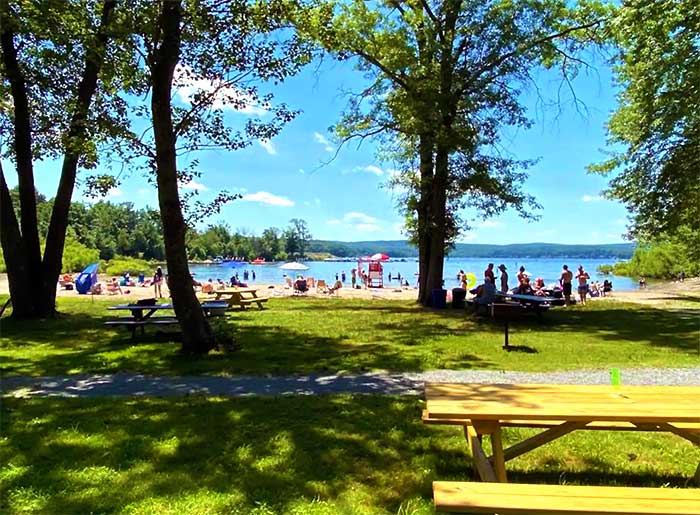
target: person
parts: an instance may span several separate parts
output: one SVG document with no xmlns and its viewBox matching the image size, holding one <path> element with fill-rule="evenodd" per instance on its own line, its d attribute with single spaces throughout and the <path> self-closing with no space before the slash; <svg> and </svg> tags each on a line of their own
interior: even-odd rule
<svg viewBox="0 0 700 515">
<path fill-rule="evenodd" d="M 572 291 L 572 285 L 573 273 L 569 270 L 567 265 L 564 263 L 562 272 L 560 278 L 560 284 L 562 288 L 562 292 L 565 300 L 565 307 L 568 307 L 570 303 L 570 299 Z"/>
<path fill-rule="evenodd" d="M 307 282 L 302 275 L 299 275 L 294 283 L 294 288 L 295 292 L 299 292 L 304 293 L 308 291 L 308 287 Z"/>
<path fill-rule="evenodd" d="M 328 292 L 331 293 L 333 293 L 339 289 L 341 289 L 343 285 L 341 281 L 340 280 L 336 280 L 333 286 L 329 288 Z"/>
<path fill-rule="evenodd" d="M 578 271 L 576 277 L 578 281 L 578 292 L 581 303 L 585 305 L 586 301 L 586 296 L 589 289 L 588 284 L 588 280 L 590 277 L 588 273 L 584 271 L 583 266 L 579 264 Z"/>
<path fill-rule="evenodd" d="M 244 280 L 248 280 L 249 276 L 249 274 L 248 270 L 245 270 L 243 276 Z"/>
<path fill-rule="evenodd" d="M 256 274 L 254 270 L 252 272 L 252 280 L 255 281 L 256 279 Z"/>
<path fill-rule="evenodd" d="M 457 281 L 460 283 L 462 283 L 462 280 L 465 275 L 464 271 L 461 268 L 457 274 Z"/>
<path fill-rule="evenodd" d="M 526 271 L 524 266 L 520 266 L 518 274 L 517 273 L 516 277 L 518 281 L 518 286 L 524 282 L 524 278 L 527 277 Z"/>
<path fill-rule="evenodd" d="M 467 290 L 468 288 L 468 283 L 467 279 L 466 274 L 462 273 L 462 274 L 460 277 L 460 288 Z"/>
<path fill-rule="evenodd" d="M 640 276 L 638 283 L 639 283 L 639 288 L 645 288 L 646 286 L 646 280 L 645 276 Z"/>
<path fill-rule="evenodd" d="M 111 294 L 122 294 L 123 292 L 119 283 L 119 282 L 116 277 L 112 277 L 111 282 L 107 284 L 107 291 Z"/>
<path fill-rule="evenodd" d="M 612 291 L 612 282 L 606 279 L 603 283 L 601 295 L 604 297 L 609 293 Z"/>
<path fill-rule="evenodd" d="M 399 272 L 396 277 L 397 277 L 398 281 L 401 282 L 402 278 L 400 272 Z"/>
<path fill-rule="evenodd" d="M 525 275 L 522 282 L 519 285 L 517 289 L 517 293 L 523 295 L 533 295 L 534 293 L 532 286 L 531 287 L 529 276 Z"/>
<path fill-rule="evenodd" d="M 137 283 L 139 285 L 143 285 L 145 281 L 145 274 L 142 272 L 140 272 L 138 276 Z"/>
<path fill-rule="evenodd" d="M 596 297 L 600 297 L 601 295 L 601 289 L 599 285 L 598 281 L 593 281 L 590 286 L 590 290 L 589 291 L 591 298 Z"/>
<path fill-rule="evenodd" d="M 209 278 L 208 282 L 202 284 L 201 287 L 201 292 L 209 294 L 214 292 L 214 286 L 212 278 Z"/>
<path fill-rule="evenodd" d="M 342 271 L 341 278 L 342 283 L 345 283 L 346 281 L 346 275 L 345 271 Z"/>
<path fill-rule="evenodd" d="M 390 271 L 388 275 L 388 280 L 391 281 L 392 281 L 392 275 Z"/>
<path fill-rule="evenodd" d="M 503 293 L 507 293 L 508 291 L 508 277 L 507 268 L 504 264 L 500 264 L 498 268 L 501 272 L 500 279 L 501 292 Z"/>
<path fill-rule="evenodd" d="M 353 289 L 355 289 L 357 280 L 357 273 L 355 268 L 351 269 L 351 284 Z"/>
<path fill-rule="evenodd" d="M 221 278 L 217 278 L 217 289 L 220 290 L 224 289 L 226 288 L 226 284 L 224 282 Z"/>
<path fill-rule="evenodd" d="M 158 266 L 154 275 L 153 282 L 154 288 L 154 292 L 155 296 L 159 298 L 163 298 L 162 291 L 163 274 L 162 267 Z"/>
<path fill-rule="evenodd" d="M 476 293 L 476 297 L 474 301 L 475 309 L 480 305 L 488 305 L 492 303 L 495 299 L 496 289 L 494 283 L 486 276 L 483 284 L 478 287 Z"/>
<path fill-rule="evenodd" d="M 489 263 L 486 270 L 484 272 L 484 278 L 486 278 L 490 279 L 491 284 L 495 285 L 495 275 L 493 269 L 494 265 L 493 263 Z"/>
<path fill-rule="evenodd" d="M 544 279 L 540 277 L 535 280 L 535 283 L 532 289 L 533 290 L 533 294 L 537 296 L 546 296 L 545 286 Z"/>
<path fill-rule="evenodd" d="M 678 281 L 680 282 L 684 282 L 685 276 L 685 275 L 684 271 L 680 271 L 678 275 Z"/>
</svg>

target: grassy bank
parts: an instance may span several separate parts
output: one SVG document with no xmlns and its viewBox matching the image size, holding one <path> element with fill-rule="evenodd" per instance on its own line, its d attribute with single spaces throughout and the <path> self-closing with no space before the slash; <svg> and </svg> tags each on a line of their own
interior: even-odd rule
<svg viewBox="0 0 700 515">
<path fill-rule="evenodd" d="M 417 515 L 431 513 L 431 482 L 436 479 L 470 480 L 472 476 L 465 441 L 459 428 L 424 426 L 420 421 L 422 402 L 414 398 L 344 395 L 340 396 L 230 399 L 193 397 L 180 399 L 5 399 L 2 404 L 0 450 L 0 513 L 77 513 L 100 512 L 164 514 L 354 514 L 397 513 Z M 566 437 L 509 462 L 509 480 L 516 482 L 568 483 L 684 487 L 700 459 L 700 450 L 672 435 L 579 432 Z M 505 438 L 508 443 L 532 432 L 506 429 Z"/>
<path fill-rule="evenodd" d="M 133 343 L 124 329 L 106 329 L 102 322 L 115 316 L 106 307 L 121 301 L 111 298 L 92 301 L 85 299 L 58 299 L 61 318 L 40 322 L 16 322 L 5 318 L 0 321 L 0 371 L 7 375 L 47 375 L 123 371 L 172 375 L 195 374 L 291 374 L 321 372 L 384 370 L 399 371 L 472 368 L 539 371 L 583 368 L 696 366 L 700 363 L 698 344 L 700 333 L 696 316 L 624 303 L 600 301 L 587 306 L 551 310 L 540 323 L 535 317 L 512 323 L 510 343 L 522 352 L 502 351 L 503 329 L 500 323 L 466 314 L 461 310 L 424 310 L 411 301 L 370 301 L 343 299 L 285 298 L 271 300 L 264 311 L 233 312 L 217 322 L 223 331 L 233 333 L 243 348 L 231 354 L 213 353 L 196 361 L 178 356 L 179 344 L 155 339 L 153 330 Z"/>
</svg>

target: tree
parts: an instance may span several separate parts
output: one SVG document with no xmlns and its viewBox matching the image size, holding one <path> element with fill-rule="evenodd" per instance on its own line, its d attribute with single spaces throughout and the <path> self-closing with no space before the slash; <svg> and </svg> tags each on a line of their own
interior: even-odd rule
<svg viewBox="0 0 700 515">
<path fill-rule="evenodd" d="M 177 162 L 177 154 L 210 148 L 239 149 L 251 144 L 252 140 L 273 138 L 295 114 L 282 104 L 272 109 L 269 103 L 271 96 L 258 96 L 253 80 L 281 82 L 304 63 L 306 52 L 293 37 L 287 40 L 280 36 L 276 42 L 264 34 L 278 28 L 274 15 L 275 5 L 251 5 L 245 0 L 202 0 L 183 4 L 182 0 L 162 0 L 155 2 L 143 2 L 139 18 L 135 19 L 139 40 L 134 48 L 145 53 L 146 74 L 151 91 L 151 112 L 155 153 L 146 144 L 140 146 L 148 155 L 155 171 L 164 237 L 165 252 L 173 304 L 183 332 L 182 352 L 189 354 L 204 354 L 216 346 L 216 340 L 192 288 L 187 260 L 186 241 L 187 226 L 182 210 L 182 200 L 178 187 L 196 172 L 179 170 Z M 234 131 L 225 124 L 222 106 L 245 107 L 252 104 L 264 106 L 273 116 L 267 122 L 250 120 L 242 131 Z M 209 84 L 192 96 L 189 108 L 172 105 L 172 87 L 203 82 Z M 224 198 L 220 197 L 208 212 L 213 212 Z"/>
<path fill-rule="evenodd" d="M 11 136 L 11 148 L 2 149 L 4 156 L 14 160 L 17 169 L 19 196 L 19 220 L 15 214 L 3 170 L 0 165 L 0 238 L 7 266 L 9 287 L 13 302 L 13 316 L 19 318 L 39 318 L 54 315 L 57 278 L 60 272 L 71 199 L 79 166 L 95 166 L 95 140 L 117 133 L 121 120 L 112 103 L 106 100 L 94 108 L 94 98 L 104 99 L 120 69 L 114 64 L 107 74 L 102 73 L 116 1 L 88 3 L 69 1 L 38 3 L 0 1 L 0 98 L 12 98 L 12 108 L 0 110 L 0 129 Z M 61 174 L 46 235 L 45 249 L 42 257 L 35 191 L 33 165 L 35 157 L 63 155 Z M 53 16 L 54 8 L 63 14 L 59 17 Z"/>
<path fill-rule="evenodd" d="M 694 0 L 676 0 L 671 2 L 656 0 L 625 0 L 611 22 L 611 33 L 617 46 L 617 52 L 613 61 L 616 82 L 621 88 L 618 98 L 618 107 L 607 123 L 610 143 L 624 150 L 613 152 L 609 160 L 591 167 L 592 171 L 605 174 L 618 173 L 612 179 L 606 196 L 623 201 L 632 216 L 631 237 L 650 239 L 677 234 L 679 229 L 694 232 L 691 238 L 700 243 L 700 80 L 700 10 Z"/>
<path fill-rule="evenodd" d="M 307 248 L 312 237 L 304 220 L 295 218 L 290 220 L 290 225 L 285 231 L 284 235 L 286 240 L 285 245 L 285 250 L 287 253 L 289 259 L 304 258 L 306 249 Z"/>
<path fill-rule="evenodd" d="M 521 90 L 532 83 L 531 71 L 539 67 L 560 64 L 565 82 L 569 82 L 579 61 L 575 56 L 582 42 L 594 37 L 602 18 L 598 6 L 569 8 L 564 0 L 502 2 L 498 0 L 446 0 L 442 2 L 421 0 L 386 0 L 371 8 L 361 0 L 338 3 L 323 3 L 293 21 L 300 30 L 342 60 L 354 55 L 371 84 L 350 101 L 348 111 L 336 129 L 340 139 L 379 137 L 403 163 L 403 184 L 410 189 L 403 203 L 412 222 L 409 226 L 419 247 L 419 302 L 430 305 L 432 289 L 442 288 L 443 265 L 446 248 L 459 231 L 459 220 L 448 213 L 447 206 L 461 207 L 471 202 L 464 195 L 472 196 L 484 215 L 494 214 L 512 205 L 525 217 L 532 199 L 521 190 L 521 171 L 530 162 L 511 159 L 500 145 L 501 129 L 508 126 L 527 128 L 530 124 L 520 99 Z"/>
</svg>

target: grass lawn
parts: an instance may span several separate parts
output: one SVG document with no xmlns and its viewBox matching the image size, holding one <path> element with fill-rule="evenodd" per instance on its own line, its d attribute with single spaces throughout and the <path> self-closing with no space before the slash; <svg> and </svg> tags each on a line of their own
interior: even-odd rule
<svg viewBox="0 0 700 515">
<path fill-rule="evenodd" d="M 470 458 L 460 429 L 422 425 L 419 418 L 423 402 L 413 397 L 339 396 L 223 399 L 198 397 L 175 399 L 3 399 L 0 415 L 0 513 L 84 513 L 205 514 L 349 514 L 399 513 L 403 515 L 432 513 L 431 484 L 432 480 L 471 480 Z M 514 482 L 528 482 L 686 487 L 700 459 L 700 449 L 673 435 L 621 433 L 577 432 L 509 462 L 509 479 Z M 532 431 L 505 430 L 506 443 Z"/>
<path fill-rule="evenodd" d="M 401 301 L 295 298 L 272 299 L 264 311 L 233 312 L 217 322 L 223 331 L 231 331 L 242 345 L 242 350 L 229 354 L 215 352 L 196 361 L 178 356 L 179 344 L 155 339 L 153 327 L 134 344 L 125 329 L 106 329 L 102 322 L 115 316 L 106 306 L 120 302 L 109 298 L 92 301 L 88 299 L 59 299 L 60 319 L 38 322 L 17 322 L 5 317 L 0 322 L 0 373 L 7 375 L 48 375 L 124 371 L 166 375 L 293 374 L 319 372 L 387 370 L 410 371 L 471 368 L 538 371 L 584 368 L 697 366 L 700 362 L 700 328 L 697 313 L 665 310 L 610 301 L 591 302 L 587 306 L 551 310 L 540 323 L 534 316 L 511 324 L 511 344 L 523 352 L 502 351 L 503 329 L 499 322 L 466 314 L 461 310 L 433 310 L 420 308 L 413 302 Z"/>
</svg>

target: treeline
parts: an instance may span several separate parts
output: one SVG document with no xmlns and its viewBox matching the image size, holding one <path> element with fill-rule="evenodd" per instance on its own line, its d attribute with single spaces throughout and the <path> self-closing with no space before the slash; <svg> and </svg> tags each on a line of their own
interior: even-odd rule
<svg viewBox="0 0 700 515">
<path fill-rule="evenodd" d="M 678 228 L 676 235 L 659 237 L 646 243 L 639 244 L 630 260 L 616 263 L 611 267 L 613 274 L 634 277 L 642 276 L 661 279 L 675 279 L 681 272 L 690 277 L 700 276 L 700 230 L 686 226 Z"/>
<path fill-rule="evenodd" d="M 632 243 L 597 245 L 569 245 L 538 243 L 495 245 L 485 244 L 456 244 L 449 253 L 449 257 L 456 258 L 574 258 L 588 259 L 609 258 L 626 259 L 632 256 L 636 245 Z M 382 252 L 396 258 L 417 256 L 417 249 L 405 240 L 381 241 L 347 242 L 314 240 L 310 243 L 309 250 L 316 253 L 328 253 L 340 257 L 350 257 L 373 254 L 378 252 Z"/>
<path fill-rule="evenodd" d="M 91 263 L 98 261 L 109 261 L 115 263 L 115 267 L 107 267 L 108 273 L 116 273 L 117 263 L 130 263 L 125 258 L 139 259 L 141 269 L 144 262 L 164 262 L 165 256 L 162 226 L 159 211 L 151 208 L 136 209 L 131 202 L 115 203 L 102 201 L 93 204 L 80 202 L 75 202 L 71 205 L 65 250 L 63 256 L 63 271 L 72 272 L 81 270 Z M 305 256 L 311 236 L 305 220 L 293 219 L 287 228 L 281 229 L 272 227 L 264 230 L 260 236 L 233 230 L 224 224 L 214 224 L 203 230 L 189 228 L 187 236 L 188 257 L 192 260 L 203 260 L 218 257 L 239 257 L 249 261 L 261 256 L 269 261 L 295 259 Z M 54 201 L 37 193 L 37 211 L 40 234 L 46 234 Z M 14 204 L 18 210 L 17 188 L 10 191 Z M 4 260 L 0 259 L 0 271 L 5 271 Z"/>
</svg>

